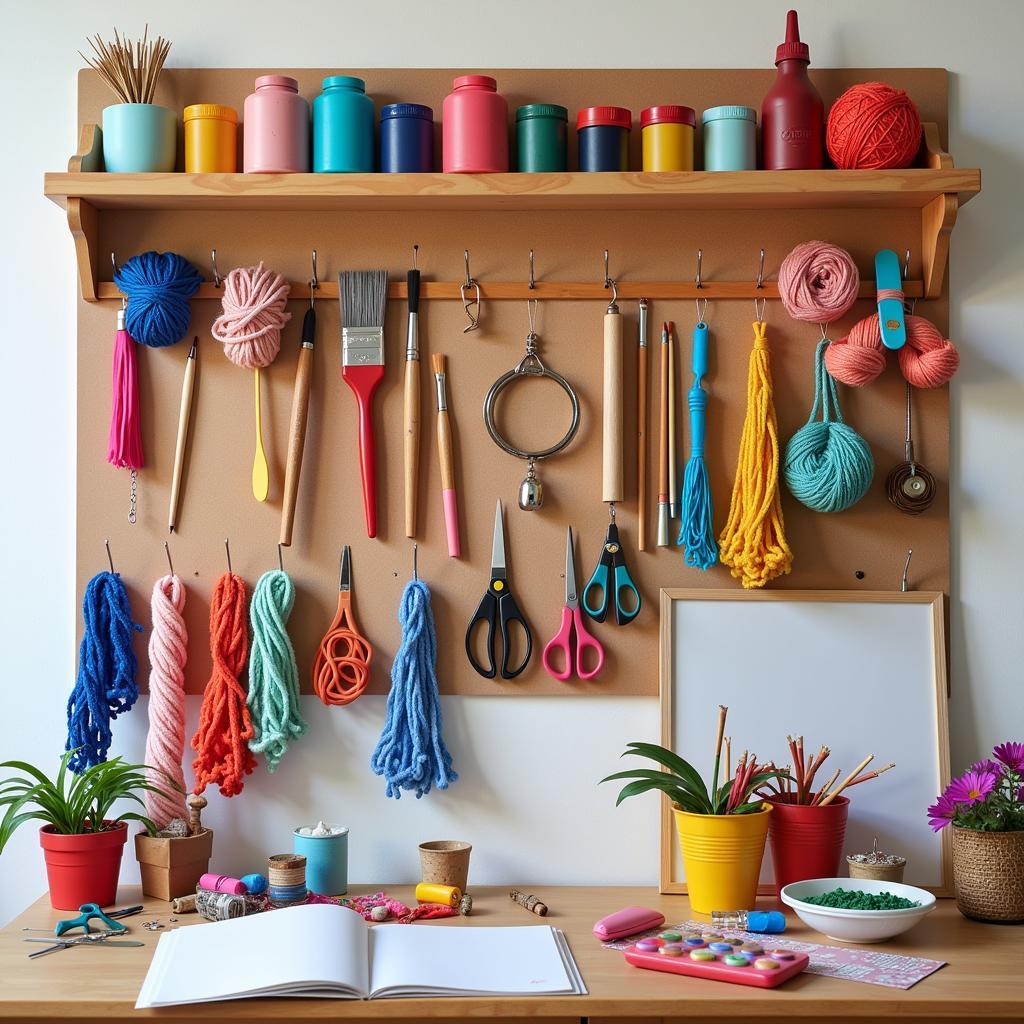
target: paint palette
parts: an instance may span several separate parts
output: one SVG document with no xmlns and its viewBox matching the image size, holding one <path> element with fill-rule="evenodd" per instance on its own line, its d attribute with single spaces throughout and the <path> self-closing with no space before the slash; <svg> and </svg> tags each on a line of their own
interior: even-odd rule
<svg viewBox="0 0 1024 1024">
<path fill-rule="evenodd" d="M 667 931 L 656 937 L 641 939 L 624 951 L 625 959 L 635 967 L 763 988 L 774 988 L 800 973 L 807 967 L 810 958 L 805 954 L 788 950 L 766 948 L 755 942 L 708 933 L 702 934 Z"/>
</svg>

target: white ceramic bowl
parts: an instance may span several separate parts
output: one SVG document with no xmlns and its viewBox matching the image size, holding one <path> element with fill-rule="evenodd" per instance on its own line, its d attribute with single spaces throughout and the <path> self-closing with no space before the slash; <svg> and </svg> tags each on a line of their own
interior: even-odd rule
<svg viewBox="0 0 1024 1024">
<path fill-rule="evenodd" d="M 936 908 L 935 896 L 925 890 L 901 883 L 863 879 L 839 878 L 822 878 L 791 883 L 783 888 L 780 895 L 782 902 L 793 909 L 801 920 L 810 927 L 837 941 L 855 943 L 875 943 L 884 941 L 908 930 Z M 838 888 L 875 894 L 885 892 L 917 902 L 921 906 L 897 910 L 860 910 L 825 907 L 805 902 L 806 897 L 818 896 Z"/>
</svg>

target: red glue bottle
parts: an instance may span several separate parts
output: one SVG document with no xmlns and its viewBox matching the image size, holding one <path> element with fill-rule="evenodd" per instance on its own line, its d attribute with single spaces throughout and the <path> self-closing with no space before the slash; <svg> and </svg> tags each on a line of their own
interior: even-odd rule
<svg viewBox="0 0 1024 1024">
<path fill-rule="evenodd" d="M 775 62 L 778 70 L 776 80 L 762 102 L 762 124 L 763 168 L 769 170 L 818 169 L 823 167 L 824 153 L 823 140 L 824 108 L 821 96 L 809 78 L 807 70 L 810 60 L 808 45 L 800 40 L 797 11 L 791 10 L 787 12 L 786 40 L 777 47 Z"/>
</svg>

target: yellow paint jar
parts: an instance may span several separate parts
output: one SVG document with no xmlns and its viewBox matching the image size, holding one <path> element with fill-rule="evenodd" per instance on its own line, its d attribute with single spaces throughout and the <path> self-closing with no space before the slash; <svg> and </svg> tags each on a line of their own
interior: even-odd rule
<svg viewBox="0 0 1024 1024">
<path fill-rule="evenodd" d="M 692 171 L 695 127 L 695 112 L 692 108 L 681 105 L 659 105 L 644 109 L 641 114 L 642 166 L 644 171 Z"/>
<path fill-rule="evenodd" d="M 186 107 L 183 114 L 185 143 L 185 171 L 189 173 L 234 173 L 237 168 L 237 113 L 232 107 L 215 104 L 195 104 Z"/>
<path fill-rule="evenodd" d="M 416 885 L 415 896 L 419 903 L 434 903 L 456 907 L 462 899 L 462 893 L 458 887 L 421 882 Z"/>
</svg>

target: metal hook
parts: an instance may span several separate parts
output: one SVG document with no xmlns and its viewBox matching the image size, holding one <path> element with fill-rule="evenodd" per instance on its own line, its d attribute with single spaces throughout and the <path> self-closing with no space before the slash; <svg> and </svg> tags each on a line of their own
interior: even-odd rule
<svg viewBox="0 0 1024 1024">
<path fill-rule="evenodd" d="M 759 265 L 756 286 L 758 290 L 762 289 L 764 285 L 764 275 L 765 253 L 764 247 L 759 250 Z"/>
<path fill-rule="evenodd" d="M 314 303 L 315 293 L 319 286 L 317 262 L 318 256 L 317 250 L 314 247 L 311 251 L 311 269 L 312 275 L 309 283 L 310 291 L 310 307 L 312 310 Z"/>
<path fill-rule="evenodd" d="M 603 252 L 604 275 L 603 282 L 603 288 L 610 288 L 612 292 L 612 297 L 608 308 L 617 304 L 617 285 L 615 280 L 610 276 L 609 269 L 609 252 L 606 248 Z"/>
<path fill-rule="evenodd" d="M 754 298 L 755 310 L 755 320 L 759 323 L 763 323 L 767 304 L 767 298 Z"/>
<path fill-rule="evenodd" d="M 413 548 L 413 580 L 418 582 L 418 543 L 414 543 Z"/>
<path fill-rule="evenodd" d="M 225 546 L 227 561 L 228 570 L 229 574 L 233 574 L 230 551 L 229 540 L 227 537 L 224 541 Z"/>
<path fill-rule="evenodd" d="M 824 341 L 829 340 L 827 332 L 828 331 L 829 323 L 819 323 L 820 335 L 820 341 Z"/>
<path fill-rule="evenodd" d="M 702 299 L 695 299 L 695 303 L 698 325 L 702 324 L 706 325 L 706 314 L 709 301 L 706 297 Z"/>
<path fill-rule="evenodd" d="M 171 575 L 175 575 L 174 569 L 169 548 L 169 544 L 165 539 L 164 544 L 165 552 L 169 568 Z"/>
<path fill-rule="evenodd" d="M 283 560 L 283 547 L 282 543 L 278 542 L 277 546 L 277 550 L 279 566 L 279 570 L 284 573 Z"/>
<path fill-rule="evenodd" d="M 534 337 L 536 336 L 536 316 L 538 305 L 538 299 L 527 299 L 528 308 L 529 334 Z"/>
<path fill-rule="evenodd" d="M 223 280 L 217 267 L 216 258 L 216 248 L 211 248 L 211 263 L 213 275 L 213 283 L 215 288 L 221 288 Z"/>
<path fill-rule="evenodd" d="M 702 279 L 702 249 L 698 249 L 697 254 L 696 274 L 695 278 L 696 288 L 700 290 L 703 286 Z"/>
<path fill-rule="evenodd" d="M 905 251 L 905 257 L 902 276 L 905 281 L 909 275 L 909 270 L 911 255 L 911 251 L 908 247 Z"/>
<path fill-rule="evenodd" d="M 109 540 L 105 538 L 104 543 L 108 560 L 109 568 L 111 574 L 115 574 L 115 570 L 110 547 Z"/>
<path fill-rule="evenodd" d="M 464 287 L 469 288 L 473 286 L 476 282 L 472 276 L 470 270 L 470 254 L 468 249 L 464 249 L 464 256 L 465 278 Z"/>
<path fill-rule="evenodd" d="M 111 251 L 110 255 L 112 267 L 112 280 L 116 279 L 117 273 L 117 265 L 115 252 Z M 121 307 L 123 311 L 127 308 L 127 297 L 122 293 L 121 300 Z"/>
<path fill-rule="evenodd" d="M 913 549 L 908 549 L 907 555 L 902 575 L 901 584 L 901 592 L 908 592 L 908 571 L 913 552 Z"/>
<path fill-rule="evenodd" d="M 528 286 L 530 290 L 535 290 L 535 263 L 534 250 L 531 248 L 529 252 L 529 284 Z"/>
<path fill-rule="evenodd" d="M 464 310 L 468 320 L 467 326 L 463 328 L 463 333 L 469 333 L 478 329 L 482 307 L 480 286 L 478 282 L 474 281 L 469 285 L 464 284 L 460 285 L 460 294 Z M 476 291 L 474 297 L 467 298 L 467 288 L 472 288 Z"/>
</svg>

